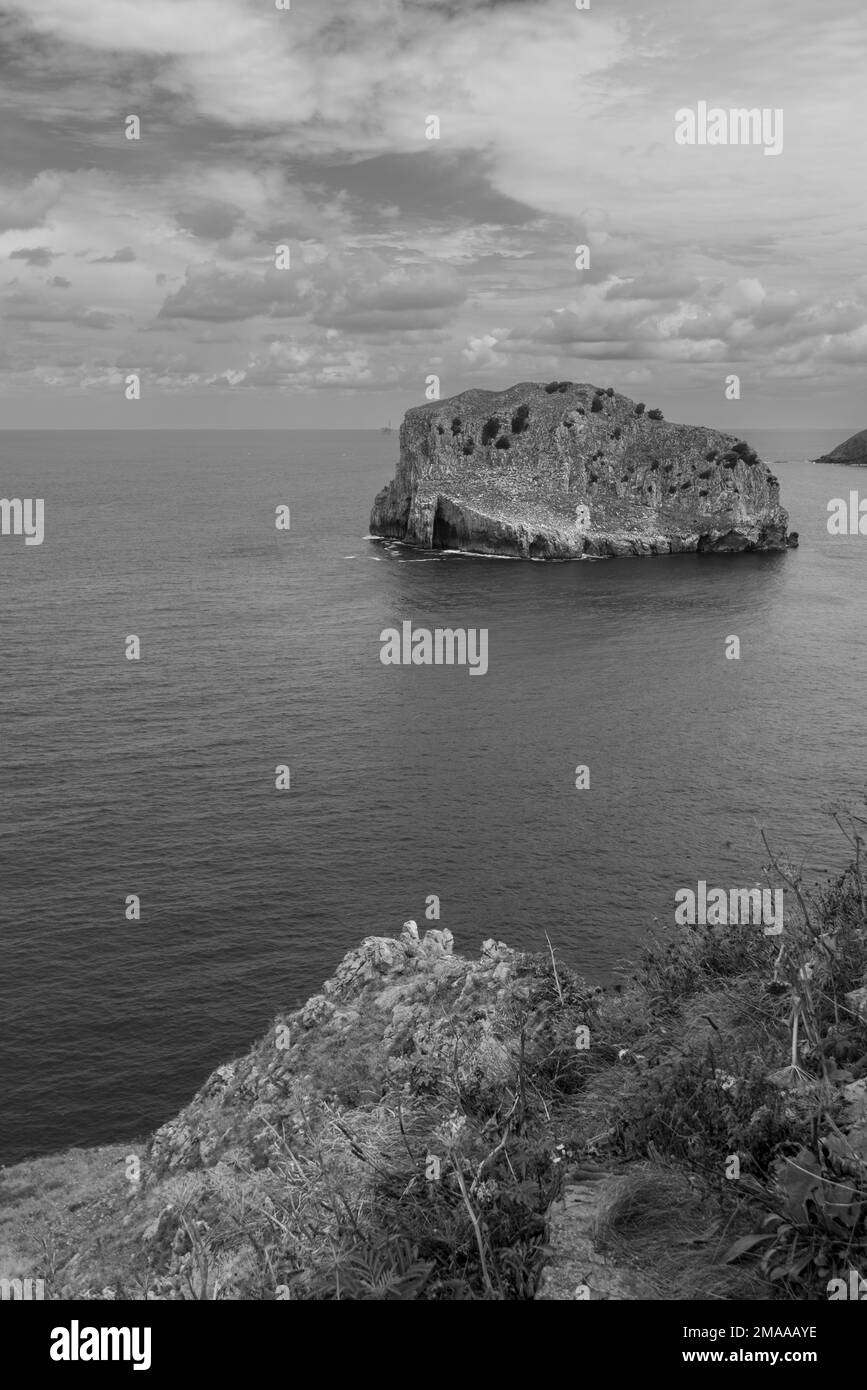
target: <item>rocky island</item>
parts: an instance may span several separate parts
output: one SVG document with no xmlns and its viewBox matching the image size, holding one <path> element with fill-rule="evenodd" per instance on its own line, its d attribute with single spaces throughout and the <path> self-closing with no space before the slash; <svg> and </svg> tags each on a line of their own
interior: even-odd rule
<svg viewBox="0 0 867 1390">
<path fill-rule="evenodd" d="M 838 446 L 828 454 L 812 461 L 819 463 L 834 463 L 855 466 L 867 467 L 867 429 L 853 435 Z"/>
<path fill-rule="evenodd" d="M 661 414 L 608 388 L 568 382 L 521 383 L 501 392 L 474 390 L 408 410 L 400 431 L 400 457 L 395 477 L 375 498 L 370 521 L 371 535 L 422 547 L 538 559 L 565 559 L 677 553 L 779 550 L 798 544 L 780 500 L 778 480 L 747 442 L 715 429 L 666 422 Z"/>
</svg>

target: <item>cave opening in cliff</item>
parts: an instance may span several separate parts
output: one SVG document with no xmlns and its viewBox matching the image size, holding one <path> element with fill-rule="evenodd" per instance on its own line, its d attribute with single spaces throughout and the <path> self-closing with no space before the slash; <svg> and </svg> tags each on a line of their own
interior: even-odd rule
<svg viewBox="0 0 867 1390">
<path fill-rule="evenodd" d="M 461 545 L 461 538 L 457 530 L 448 520 L 444 514 L 442 508 L 438 505 L 434 519 L 432 541 L 433 548 L 452 549 L 458 549 Z"/>
</svg>

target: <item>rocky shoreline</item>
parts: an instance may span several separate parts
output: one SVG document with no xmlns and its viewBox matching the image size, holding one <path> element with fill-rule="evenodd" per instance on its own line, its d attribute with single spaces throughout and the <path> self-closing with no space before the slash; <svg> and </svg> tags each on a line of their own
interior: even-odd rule
<svg viewBox="0 0 867 1390">
<path fill-rule="evenodd" d="M 760 1299 L 823 1297 L 867 1251 L 867 894 L 857 865 L 816 895 L 804 889 L 781 937 L 724 926 L 672 927 L 651 940 L 625 983 L 606 990 L 589 984 L 557 960 L 554 948 L 522 953 L 489 938 L 475 958 L 455 954 L 451 932 L 405 923 L 398 937 L 370 936 L 348 953 L 319 993 L 283 1016 L 247 1054 L 217 1068 L 181 1112 L 141 1143 L 66 1152 L 0 1170 L 0 1277 L 44 1279 L 48 1298 L 195 1300 Z M 824 1227 L 843 1185 L 848 1193 L 847 1224 Z"/>
</svg>

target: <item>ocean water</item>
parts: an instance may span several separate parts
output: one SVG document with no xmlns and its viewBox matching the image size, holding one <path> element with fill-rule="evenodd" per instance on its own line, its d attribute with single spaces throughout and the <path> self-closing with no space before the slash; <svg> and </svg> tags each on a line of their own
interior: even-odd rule
<svg viewBox="0 0 867 1390">
<path fill-rule="evenodd" d="M 749 887 L 765 862 L 759 827 L 815 878 L 838 869 L 845 854 L 822 806 L 864 790 L 867 538 L 827 535 L 827 501 L 867 482 L 867 474 L 805 461 L 839 442 L 843 432 L 749 432 L 750 440 L 776 468 L 801 549 L 780 555 L 677 557 L 547 565 L 389 550 L 364 539 L 372 496 L 394 471 L 398 437 L 369 432 L 0 433 L 1 494 L 46 498 L 44 545 L 0 538 L 0 835 L 0 1163 L 62 1147 L 139 1137 L 178 1110 L 214 1066 L 249 1046 L 280 1008 L 300 1004 L 365 934 L 393 934 L 435 894 L 458 949 L 474 953 L 487 935 L 524 948 L 544 948 L 546 931 L 567 963 L 603 982 L 637 949 L 655 919 L 671 921 L 676 888 L 706 881 Z M 488 628 L 490 669 L 383 667 L 379 631 L 408 619 L 416 625 Z M 276 765 L 291 766 L 291 791 L 274 790 Z M 275 506 L 291 506 L 291 531 L 275 530 Z M 125 897 L 141 895 L 141 921 L 125 919 Z M 126 635 L 140 636 L 141 661 L 124 659 Z M 740 636 L 741 661 L 724 659 L 727 635 Z M 590 765 L 590 789 L 575 790 L 577 764 Z"/>
</svg>

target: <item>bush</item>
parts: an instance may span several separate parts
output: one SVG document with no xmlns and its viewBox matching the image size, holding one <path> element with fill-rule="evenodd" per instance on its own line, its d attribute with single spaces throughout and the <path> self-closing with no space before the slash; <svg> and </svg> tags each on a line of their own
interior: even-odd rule
<svg viewBox="0 0 867 1390">
<path fill-rule="evenodd" d="M 711 449 L 706 455 L 706 461 L 710 462 L 714 462 L 718 457 L 718 453 L 716 449 Z"/>
<path fill-rule="evenodd" d="M 490 443 L 497 437 L 500 427 L 500 422 L 499 417 L 495 416 L 489 418 L 483 428 L 481 439 L 482 444 L 486 445 Z"/>
<path fill-rule="evenodd" d="M 635 405 L 634 413 L 636 416 L 640 416 L 644 414 L 646 408 L 644 402 L 640 402 Z"/>
<path fill-rule="evenodd" d="M 619 427 L 616 427 L 611 434 L 611 438 L 617 440 L 621 439 L 622 431 Z"/>
<path fill-rule="evenodd" d="M 509 450 L 511 446 L 511 440 L 506 436 L 502 435 L 495 441 L 495 448 Z"/>
<path fill-rule="evenodd" d="M 661 409 L 655 408 L 648 412 L 648 418 L 658 421 L 664 418 Z"/>
<path fill-rule="evenodd" d="M 609 387 L 605 389 L 604 394 L 610 398 L 613 398 L 615 393 L 613 388 Z"/>
<path fill-rule="evenodd" d="M 562 393 L 566 392 L 570 387 L 572 383 L 568 381 L 563 381 L 559 383 L 558 388 L 559 392 Z"/>
<path fill-rule="evenodd" d="M 673 484 L 668 487 L 668 493 L 670 494 L 674 493 L 678 490 L 676 484 Z"/>
<path fill-rule="evenodd" d="M 525 404 L 518 407 L 511 421 L 511 429 L 513 434 L 519 434 L 529 428 L 529 418 L 530 406 Z"/>
<path fill-rule="evenodd" d="M 589 481 L 592 483 L 596 483 L 599 479 L 599 475 L 592 471 L 589 475 Z"/>
<path fill-rule="evenodd" d="M 462 450 L 463 454 L 468 456 L 473 453 L 475 447 L 473 438 L 469 438 L 464 442 Z"/>
<path fill-rule="evenodd" d="M 591 406 L 591 413 L 598 413 L 602 411 L 603 407 L 601 396 L 594 396 Z"/>
<path fill-rule="evenodd" d="M 659 470 L 660 464 L 658 459 L 653 459 L 650 466 L 650 470 L 654 472 Z"/>
<path fill-rule="evenodd" d="M 437 428 L 437 432 L 441 437 L 445 432 L 444 426 L 438 423 Z"/>
<path fill-rule="evenodd" d="M 553 394 L 559 390 L 559 382 L 555 381 L 550 381 L 544 388 L 547 394 Z"/>
<path fill-rule="evenodd" d="M 697 475 L 702 479 L 707 479 L 712 475 L 713 471 L 712 469 L 707 469 L 702 471 Z"/>
<path fill-rule="evenodd" d="M 461 431 L 461 421 L 459 417 L 454 417 L 451 423 L 451 428 L 453 436 L 456 436 Z"/>
</svg>

